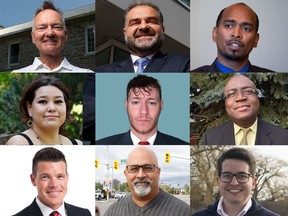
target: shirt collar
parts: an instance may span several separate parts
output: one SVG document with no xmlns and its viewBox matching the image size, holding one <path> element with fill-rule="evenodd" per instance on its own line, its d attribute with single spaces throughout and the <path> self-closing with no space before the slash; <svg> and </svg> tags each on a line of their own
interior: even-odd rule
<svg viewBox="0 0 288 216">
<path fill-rule="evenodd" d="M 133 144 L 134 145 L 138 145 L 140 141 L 148 141 L 150 145 L 153 145 L 156 138 L 157 132 L 151 136 L 148 140 L 140 140 L 137 136 L 133 134 L 131 130 L 130 129 L 130 134 Z"/>
<path fill-rule="evenodd" d="M 252 126 L 249 127 L 256 135 L 257 129 L 258 118 L 256 118 L 256 119 Z M 234 124 L 234 135 L 237 135 L 242 128 L 243 127 L 241 127 L 234 123 L 233 126 Z"/>
<path fill-rule="evenodd" d="M 57 211 L 59 212 L 61 216 L 66 216 L 66 212 L 64 202 L 62 204 L 58 209 L 54 210 L 42 203 L 38 198 L 37 196 L 36 198 L 36 202 L 40 209 L 43 215 L 44 216 L 49 216 L 49 213 L 50 215 L 53 211 Z"/>
<path fill-rule="evenodd" d="M 218 57 L 216 60 L 216 65 L 219 69 L 221 72 L 225 73 L 229 73 L 236 72 L 235 70 L 234 72 L 234 70 L 230 68 L 225 66 L 218 61 Z M 250 62 L 248 62 L 240 71 L 236 71 L 239 72 L 248 72 L 250 66 Z"/>
<path fill-rule="evenodd" d="M 130 55 L 132 59 L 133 64 L 134 66 L 134 64 L 137 59 L 141 58 L 141 57 L 131 54 Z M 145 57 L 145 58 L 149 58 L 151 61 L 152 57 L 156 54 L 154 52 L 153 54 L 146 56 Z"/>
<path fill-rule="evenodd" d="M 34 70 L 35 71 L 40 70 L 44 68 L 45 69 L 48 71 L 55 72 L 60 72 L 64 70 L 73 71 L 73 67 L 68 61 L 65 56 L 64 58 L 59 66 L 52 70 L 45 64 L 42 63 L 39 57 L 35 57 L 33 62 L 32 66 Z"/>
<path fill-rule="evenodd" d="M 223 207 L 223 203 L 224 199 L 223 196 L 222 196 L 219 201 L 218 204 L 217 209 L 217 213 L 222 216 L 230 216 L 226 214 Z M 239 213 L 237 216 L 244 216 L 248 211 L 251 207 L 252 206 L 252 202 L 251 198 L 250 198 L 244 207 Z"/>
</svg>

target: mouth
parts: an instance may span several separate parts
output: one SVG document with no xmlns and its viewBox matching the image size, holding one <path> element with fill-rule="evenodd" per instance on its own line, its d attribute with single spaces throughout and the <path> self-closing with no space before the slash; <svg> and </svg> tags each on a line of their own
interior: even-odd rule
<svg viewBox="0 0 288 216">
<path fill-rule="evenodd" d="M 227 190 L 231 193 L 238 193 L 242 191 L 243 190 L 237 189 L 229 189 Z"/>
<path fill-rule="evenodd" d="M 59 191 L 48 191 L 47 194 L 51 197 L 55 197 L 59 196 L 61 192 Z"/>
<path fill-rule="evenodd" d="M 242 111 L 246 110 L 251 107 L 249 106 L 251 105 L 243 105 L 236 107 L 235 110 Z"/>
<path fill-rule="evenodd" d="M 238 41 L 232 40 L 233 41 L 229 41 L 226 43 L 231 49 L 238 50 L 244 47 L 244 45 L 242 43 Z"/>
<path fill-rule="evenodd" d="M 50 115 L 46 116 L 43 117 L 47 118 L 59 118 L 59 116 L 55 115 Z"/>
</svg>

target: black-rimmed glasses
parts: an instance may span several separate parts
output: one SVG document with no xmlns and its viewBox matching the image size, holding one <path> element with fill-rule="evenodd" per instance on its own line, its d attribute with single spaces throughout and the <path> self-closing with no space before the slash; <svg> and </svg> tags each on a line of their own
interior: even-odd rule
<svg viewBox="0 0 288 216">
<path fill-rule="evenodd" d="M 146 164 L 142 165 L 130 165 L 126 166 L 126 169 L 128 173 L 130 173 L 135 174 L 139 172 L 140 168 L 142 168 L 143 172 L 146 173 L 150 173 L 155 171 L 155 168 L 157 168 L 156 165 L 152 164 Z"/>
<path fill-rule="evenodd" d="M 258 93 L 259 92 L 255 89 L 251 88 L 244 88 L 246 89 L 236 90 L 236 89 L 228 91 L 225 94 L 224 92 L 224 97 L 225 101 L 227 99 L 236 99 L 234 98 L 238 97 L 239 93 L 239 91 L 242 96 L 257 95 Z"/>
<path fill-rule="evenodd" d="M 220 174 L 220 180 L 225 183 L 230 183 L 232 180 L 234 176 L 235 176 L 238 182 L 241 183 L 246 183 L 248 182 L 250 177 L 254 177 L 249 173 L 246 173 L 242 172 L 234 174 L 228 172 L 224 172 Z"/>
</svg>

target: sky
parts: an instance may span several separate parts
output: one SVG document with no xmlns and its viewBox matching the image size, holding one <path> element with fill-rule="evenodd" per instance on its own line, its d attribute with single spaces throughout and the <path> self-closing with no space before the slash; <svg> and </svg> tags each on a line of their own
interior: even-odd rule
<svg viewBox="0 0 288 216">
<path fill-rule="evenodd" d="M 7 0 L 9 1 L 4 1 L 1 5 L 0 21 L 0 25 L 4 26 L 5 27 L 9 27 L 31 21 L 33 17 L 33 15 L 37 9 L 42 4 L 44 0 L 26 0 L 22 1 L 16 0 Z M 95 3 L 95 0 L 53 0 L 54 5 L 62 11 L 64 12 L 65 11 L 77 8 L 86 5 L 90 4 Z"/>
<path fill-rule="evenodd" d="M 160 181 L 165 183 L 174 187 L 178 184 L 183 187 L 185 184 L 190 185 L 190 149 L 188 145 L 186 146 L 151 146 L 152 150 L 157 154 L 159 167 L 161 168 Z M 96 160 L 99 160 L 99 168 L 97 168 L 95 173 L 96 177 L 96 182 L 103 183 L 103 180 L 108 176 L 107 174 L 108 150 L 109 149 L 109 163 L 111 167 L 115 159 L 120 163 L 122 159 L 127 159 L 127 157 L 130 152 L 135 146 L 110 146 L 107 149 L 107 146 L 96 146 Z M 125 162 L 119 166 L 118 171 L 113 170 L 113 179 L 117 179 L 121 181 L 121 183 L 126 182 L 126 179 L 123 172 L 125 168 Z M 164 164 L 164 155 L 166 152 L 170 152 L 171 158 L 170 164 Z M 110 167 L 109 171 L 109 179 L 112 179 L 112 170 Z"/>
</svg>

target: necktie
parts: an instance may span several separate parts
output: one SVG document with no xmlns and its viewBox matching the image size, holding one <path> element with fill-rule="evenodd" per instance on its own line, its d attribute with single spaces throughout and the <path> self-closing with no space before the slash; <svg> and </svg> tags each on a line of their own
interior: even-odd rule
<svg viewBox="0 0 288 216">
<path fill-rule="evenodd" d="M 139 73 L 143 73 L 144 71 L 144 67 L 149 63 L 150 59 L 146 57 L 144 58 L 140 58 L 135 61 L 135 65 L 138 66 L 137 71 L 135 72 Z"/>
<path fill-rule="evenodd" d="M 151 144 L 147 141 L 141 141 L 137 144 L 142 145 L 149 145 Z"/>
<path fill-rule="evenodd" d="M 58 211 L 54 211 L 48 216 L 60 216 L 60 215 Z"/>
<path fill-rule="evenodd" d="M 240 129 L 243 131 L 243 136 L 240 142 L 240 145 L 248 145 L 247 136 L 249 132 L 251 129 L 249 128 L 244 128 Z"/>
</svg>

